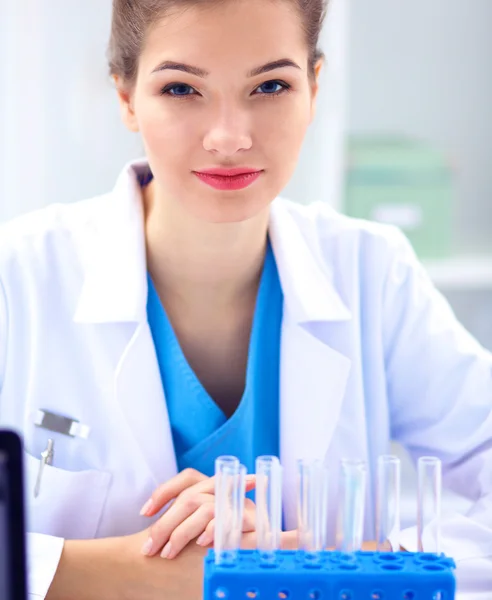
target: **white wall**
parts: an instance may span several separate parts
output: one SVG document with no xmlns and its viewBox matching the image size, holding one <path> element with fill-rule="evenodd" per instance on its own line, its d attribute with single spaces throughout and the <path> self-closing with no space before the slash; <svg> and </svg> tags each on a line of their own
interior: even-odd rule
<svg viewBox="0 0 492 600">
<path fill-rule="evenodd" d="M 350 62 L 349 127 L 352 132 L 403 132 L 429 140 L 445 151 L 449 151 L 457 170 L 458 206 L 456 220 L 457 249 L 467 252 L 492 251 L 492 38 L 490 31 L 492 20 L 492 0 L 351 0 L 350 39 Z"/>
<path fill-rule="evenodd" d="M 349 30 L 349 5 L 347 0 L 330 0 L 329 11 L 319 43 L 326 55 L 326 61 L 322 72 L 316 117 L 307 134 L 297 170 L 284 192 L 284 196 L 306 204 L 316 200 L 326 201 L 336 208 L 341 208 L 344 182 L 345 156 L 345 145 L 347 118 L 348 55 L 347 51 Z"/>
<path fill-rule="evenodd" d="M 55 202 L 70 202 L 108 191 L 126 160 L 141 154 L 139 138 L 126 131 L 120 121 L 115 95 L 106 72 L 105 52 L 109 33 L 111 0 L 0 0 L 0 19 L 8 33 L 0 40 L 2 56 L 7 55 L 1 79 L 2 103 L 0 107 L 2 134 L 0 138 L 0 220 Z"/>
</svg>

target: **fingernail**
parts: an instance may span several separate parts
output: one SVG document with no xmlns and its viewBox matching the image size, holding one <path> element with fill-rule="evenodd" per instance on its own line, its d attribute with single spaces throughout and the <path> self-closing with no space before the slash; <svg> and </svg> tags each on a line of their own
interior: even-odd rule
<svg viewBox="0 0 492 600">
<path fill-rule="evenodd" d="M 141 510 L 140 513 L 141 516 L 143 516 L 150 512 L 151 507 L 152 509 L 153 504 L 153 500 L 151 499 L 149 499 L 144 505 Z"/>
<path fill-rule="evenodd" d="M 153 542 L 152 538 L 149 538 L 142 547 L 141 552 L 144 555 L 150 555 L 153 546 Z"/>
<path fill-rule="evenodd" d="M 170 557 L 172 548 L 171 547 L 171 542 L 168 542 L 165 546 L 161 554 L 161 557 L 164 558 L 168 558 Z"/>
<path fill-rule="evenodd" d="M 205 532 L 201 534 L 196 541 L 196 544 L 200 546 L 206 546 L 208 543 L 208 536 Z"/>
<path fill-rule="evenodd" d="M 247 474 L 245 478 L 246 482 L 250 482 L 255 480 L 256 478 L 256 476 L 252 474 L 248 475 Z"/>
</svg>

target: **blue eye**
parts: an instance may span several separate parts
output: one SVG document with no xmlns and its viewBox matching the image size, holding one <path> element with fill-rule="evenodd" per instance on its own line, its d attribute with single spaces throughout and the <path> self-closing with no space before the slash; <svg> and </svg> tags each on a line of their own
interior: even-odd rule
<svg viewBox="0 0 492 600">
<path fill-rule="evenodd" d="M 258 90 L 262 90 L 262 93 L 259 95 L 278 95 L 284 91 L 286 91 L 291 87 L 287 84 L 279 81 L 274 80 L 266 82 L 257 88 Z M 278 85 L 280 89 L 276 89 Z"/>
<path fill-rule="evenodd" d="M 161 92 L 162 95 L 167 94 L 171 96 L 182 97 L 193 95 L 185 92 L 189 91 L 194 89 L 192 87 L 186 84 L 178 83 L 180 84 L 172 84 L 164 88 Z M 173 89 L 176 93 L 170 93 Z"/>
<path fill-rule="evenodd" d="M 161 90 L 161 95 L 167 95 L 176 98 L 182 99 L 196 95 L 195 90 L 189 85 L 181 83 L 174 83 L 167 86 Z M 275 80 L 271 80 L 264 83 L 256 89 L 261 90 L 259 94 L 255 95 L 262 95 L 272 97 L 278 96 L 287 91 L 292 87 L 287 83 Z"/>
</svg>

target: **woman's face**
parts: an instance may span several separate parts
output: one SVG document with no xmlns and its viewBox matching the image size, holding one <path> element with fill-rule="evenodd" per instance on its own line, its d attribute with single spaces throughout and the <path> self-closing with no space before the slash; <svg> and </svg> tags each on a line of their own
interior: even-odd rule
<svg viewBox="0 0 492 600">
<path fill-rule="evenodd" d="M 308 52 L 299 16 L 292 2 L 281 0 L 232 0 L 226 3 L 176 10 L 152 28 L 140 58 L 137 81 L 129 95 L 120 90 L 124 120 L 131 131 L 140 131 L 159 195 L 166 202 L 177 202 L 196 217 L 209 222 L 239 222 L 250 218 L 263 211 L 285 186 L 293 173 L 307 128 L 314 115 L 317 85 L 308 78 Z M 240 189 L 216 189 L 196 174 L 212 168 L 230 168 L 243 167 L 261 172 L 252 183 Z M 277 68 L 264 66 L 281 60 Z M 320 63 L 316 70 L 316 78 L 321 67 Z M 252 73 L 262 67 L 264 72 Z"/>
</svg>

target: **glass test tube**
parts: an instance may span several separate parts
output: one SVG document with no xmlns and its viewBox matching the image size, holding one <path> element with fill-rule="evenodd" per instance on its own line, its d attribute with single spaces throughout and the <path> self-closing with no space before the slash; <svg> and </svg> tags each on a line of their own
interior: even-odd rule
<svg viewBox="0 0 492 600">
<path fill-rule="evenodd" d="M 326 549 L 327 521 L 327 470 L 322 461 L 318 460 L 298 460 L 298 546 L 299 550 L 311 553 Z"/>
<path fill-rule="evenodd" d="M 214 542 L 215 556 L 215 563 L 220 564 L 235 562 L 240 545 L 244 512 L 246 468 L 234 457 L 226 456 L 217 458 L 215 465 L 215 496 L 216 506 Z"/>
<path fill-rule="evenodd" d="M 365 492 L 366 494 L 366 466 L 364 461 L 360 460 L 342 459 L 341 464 L 338 515 L 337 548 L 343 552 L 354 552 L 360 550 L 362 545 L 364 526 Z"/>
<path fill-rule="evenodd" d="M 378 474 L 376 508 L 376 538 L 378 551 L 392 551 L 392 546 L 390 540 L 398 544 L 400 532 L 400 523 L 401 469 L 400 460 L 397 456 L 383 455 L 378 458 Z"/>
<path fill-rule="evenodd" d="M 442 474 L 441 461 L 435 457 L 421 457 L 418 461 L 418 513 L 417 518 L 418 548 L 419 552 L 423 552 L 424 548 L 423 537 L 426 530 L 430 529 L 425 551 L 440 554 L 440 541 L 441 534 L 440 529 L 441 507 Z"/>
<path fill-rule="evenodd" d="M 282 523 L 282 499 L 281 466 L 278 458 L 274 456 L 261 456 L 256 459 L 256 491 L 255 495 L 256 505 L 256 515 L 257 547 L 263 560 L 273 560 L 275 556 L 275 551 L 279 549 Z"/>
</svg>

